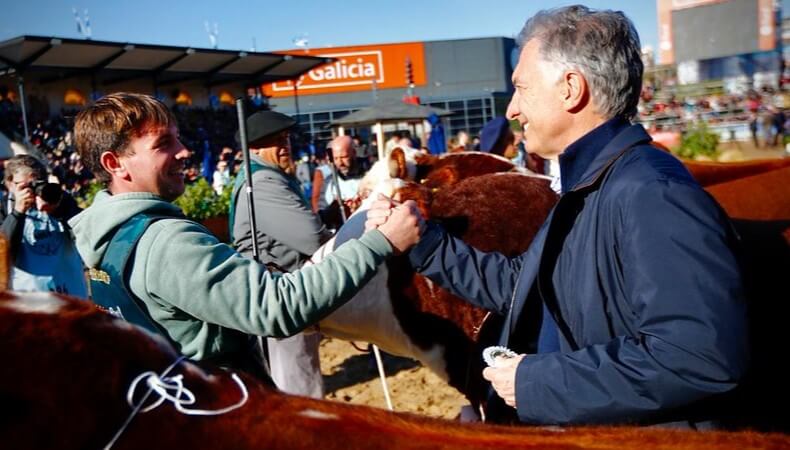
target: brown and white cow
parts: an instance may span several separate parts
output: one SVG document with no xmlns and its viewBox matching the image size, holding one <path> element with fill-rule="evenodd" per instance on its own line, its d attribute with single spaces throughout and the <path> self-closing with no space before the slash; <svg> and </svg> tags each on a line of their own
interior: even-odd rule
<svg viewBox="0 0 790 450">
<path fill-rule="evenodd" d="M 482 362 L 477 344 L 481 339 L 481 328 L 488 313 L 436 286 L 428 279 L 413 272 L 404 256 L 382 264 L 378 273 L 354 298 L 320 323 L 320 329 L 324 334 L 342 339 L 366 341 L 375 344 L 388 353 L 417 359 L 465 395 L 476 406 L 480 393 Z M 475 152 L 447 154 L 441 157 L 417 157 L 416 168 L 419 183 L 411 183 L 396 189 L 400 200 L 414 199 L 425 216 L 443 224 L 448 231 L 483 251 L 498 251 L 513 257 L 526 250 L 557 198 L 551 189 L 547 178 L 516 169 L 511 162 L 499 156 Z M 334 238 L 313 256 L 313 262 L 320 261 L 337 243 Z M 496 331 L 496 317 L 490 317 L 487 329 Z M 393 169 L 390 173 L 403 175 L 406 171 Z M 361 233 L 361 220 L 357 217 L 357 231 Z M 394 161 L 400 157 L 393 151 Z M 399 167 L 397 161 L 389 167 Z"/>
<path fill-rule="evenodd" d="M 125 397 L 133 379 L 146 372 L 161 373 L 179 357 L 175 351 L 162 339 L 104 313 L 88 302 L 55 294 L 21 294 L 1 292 L 0 305 L 0 447 L 11 449 L 206 449 L 224 448 L 238 450 L 267 449 L 287 450 L 446 449 L 600 449 L 638 448 L 645 450 L 672 448 L 713 450 L 790 448 L 790 435 L 753 433 L 697 432 L 628 427 L 529 428 L 463 424 L 283 394 L 269 385 L 239 373 L 240 385 L 229 372 L 211 366 L 184 361 L 174 367 L 165 381 L 179 383 L 195 397 L 189 408 L 215 410 L 238 404 L 237 409 L 214 416 L 188 415 L 178 411 L 169 400 L 149 412 L 136 414 L 111 447 L 107 446 L 133 412 Z M 241 385 L 249 393 L 244 404 Z M 141 397 L 147 389 L 141 389 L 135 399 Z"/>
</svg>

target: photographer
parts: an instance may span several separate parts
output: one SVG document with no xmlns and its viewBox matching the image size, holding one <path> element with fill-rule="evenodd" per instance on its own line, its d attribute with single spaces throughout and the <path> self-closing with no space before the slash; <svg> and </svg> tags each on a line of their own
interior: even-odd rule
<svg viewBox="0 0 790 450">
<path fill-rule="evenodd" d="M 11 288 L 18 291 L 52 291 L 87 298 L 87 293 L 82 264 L 74 246 L 67 221 L 79 211 L 75 201 L 56 184 L 46 182 L 46 169 L 40 161 L 29 155 L 17 155 L 8 160 L 5 166 L 5 185 L 9 194 L 0 211 L 0 231 L 9 239 L 10 255 L 13 265 L 11 280 Z"/>
</svg>

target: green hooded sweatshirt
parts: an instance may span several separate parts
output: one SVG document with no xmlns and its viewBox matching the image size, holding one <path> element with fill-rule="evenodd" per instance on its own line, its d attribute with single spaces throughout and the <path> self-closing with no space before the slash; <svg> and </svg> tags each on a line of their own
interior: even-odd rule
<svg viewBox="0 0 790 450">
<path fill-rule="evenodd" d="M 251 335 L 282 337 L 290 336 L 317 322 L 347 301 L 368 281 L 393 250 L 383 234 L 376 230 L 365 233 L 360 239 L 347 242 L 320 263 L 291 273 L 273 274 L 262 265 L 241 256 L 229 246 L 220 242 L 201 225 L 185 218 L 179 208 L 150 193 L 132 193 L 113 195 L 106 191 L 100 191 L 92 205 L 70 221 L 78 251 L 87 267 L 98 267 L 110 240 L 119 226 L 127 220 L 140 213 L 167 217 L 152 223 L 140 238 L 136 250 L 130 257 L 131 272 L 128 285 L 134 295 L 143 302 L 151 318 L 167 331 L 171 340 L 177 343 L 182 354 L 197 360 L 219 358 L 238 350 L 246 343 L 246 338 L 235 330 Z"/>
</svg>

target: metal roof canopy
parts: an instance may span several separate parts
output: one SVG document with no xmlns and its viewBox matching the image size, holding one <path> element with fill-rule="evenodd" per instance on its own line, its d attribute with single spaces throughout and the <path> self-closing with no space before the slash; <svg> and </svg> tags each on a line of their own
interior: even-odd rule
<svg viewBox="0 0 790 450">
<path fill-rule="evenodd" d="M 295 78 L 321 65 L 335 60 L 331 58 L 273 53 L 224 50 L 101 41 L 24 35 L 0 42 L 0 77 L 14 75 L 18 77 L 19 90 L 25 123 L 25 137 L 28 137 L 24 97 L 24 78 L 46 84 L 74 77 L 90 77 L 93 85 L 97 83 L 107 86 L 143 78 L 152 78 L 154 88 L 196 80 L 202 80 L 207 88 L 223 84 L 239 82 L 253 85 Z"/>
<path fill-rule="evenodd" d="M 384 160 L 384 153 L 383 124 L 397 122 L 413 122 L 426 120 L 432 113 L 440 117 L 453 115 L 454 113 L 448 110 L 398 101 L 379 101 L 368 107 L 359 110 L 331 122 L 332 126 L 338 126 L 340 135 L 344 135 L 344 127 L 371 125 L 377 138 L 378 155 L 379 159 Z"/>
<path fill-rule="evenodd" d="M 62 38 L 35 36 L 21 36 L 0 43 L 0 76 L 14 73 L 46 83 L 77 76 L 100 75 L 104 86 L 141 78 L 153 77 L 158 85 L 164 85 L 203 79 L 208 87 L 226 83 L 241 82 L 257 84 L 295 78 L 334 59 L 302 55 L 209 49 Z"/>
<path fill-rule="evenodd" d="M 398 101 L 388 101 L 384 102 L 379 102 L 338 119 L 332 121 L 332 125 L 343 126 L 366 125 L 370 125 L 378 123 L 385 123 L 409 121 L 421 121 L 426 119 L 433 113 L 440 117 L 448 116 L 453 114 L 452 112 L 442 109 Z"/>
</svg>

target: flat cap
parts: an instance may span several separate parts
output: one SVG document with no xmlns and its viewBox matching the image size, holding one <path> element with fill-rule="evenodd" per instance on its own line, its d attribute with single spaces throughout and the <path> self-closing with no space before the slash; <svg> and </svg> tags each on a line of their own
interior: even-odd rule
<svg viewBox="0 0 790 450">
<path fill-rule="evenodd" d="M 503 117 L 496 117 L 484 126 L 480 133 L 480 150 L 484 152 L 490 152 L 495 149 L 496 144 L 502 137 L 509 126 L 509 122 Z"/>
<path fill-rule="evenodd" d="M 246 120 L 247 142 L 249 144 L 291 128 L 296 124 L 296 120 L 287 115 L 273 111 L 267 110 L 265 111 L 259 111 L 249 116 Z M 239 131 L 236 134 L 236 140 L 240 142 Z"/>
</svg>

